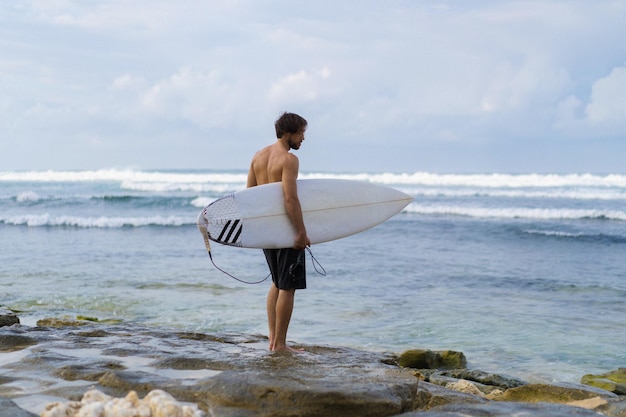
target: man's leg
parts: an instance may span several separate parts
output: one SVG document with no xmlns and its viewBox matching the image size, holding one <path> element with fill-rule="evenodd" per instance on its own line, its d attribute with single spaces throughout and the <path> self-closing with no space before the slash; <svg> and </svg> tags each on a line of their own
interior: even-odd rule
<svg viewBox="0 0 626 417">
<path fill-rule="evenodd" d="M 287 347 L 286 341 L 288 328 L 292 314 L 294 303 L 295 293 L 295 289 L 289 289 L 287 290 L 279 290 L 278 298 L 277 299 L 275 313 L 276 311 L 276 317 L 273 348 L 274 351 L 283 350 L 294 350 Z"/>
<path fill-rule="evenodd" d="M 275 331 L 276 327 L 276 309 L 279 293 L 279 289 L 272 283 L 269 290 L 267 298 L 267 311 L 269 331 L 269 347 L 270 351 L 274 350 L 275 339 L 276 335 Z"/>
</svg>

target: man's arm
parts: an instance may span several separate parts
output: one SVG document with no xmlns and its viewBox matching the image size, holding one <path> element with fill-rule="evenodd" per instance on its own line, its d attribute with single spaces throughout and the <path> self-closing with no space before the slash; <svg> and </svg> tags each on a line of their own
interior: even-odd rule
<svg viewBox="0 0 626 417">
<path fill-rule="evenodd" d="M 310 245 L 310 241 L 307 235 L 303 219 L 302 211 L 297 192 L 297 179 L 299 167 L 299 162 L 296 156 L 290 154 L 284 163 L 282 177 L 282 186 L 286 211 L 296 231 L 296 236 L 293 249 L 301 250 Z"/>
<path fill-rule="evenodd" d="M 247 188 L 250 188 L 258 185 L 257 182 L 256 175 L 253 168 L 253 163 L 251 163 L 250 166 L 247 179 Z"/>
</svg>

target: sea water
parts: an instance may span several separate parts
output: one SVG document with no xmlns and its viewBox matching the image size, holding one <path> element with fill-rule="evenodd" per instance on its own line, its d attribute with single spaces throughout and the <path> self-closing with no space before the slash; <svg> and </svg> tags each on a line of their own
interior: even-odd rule
<svg viewBox="0 0 626 417">
<path fill-rule="evenodd" d="M 302 172 L 300 178 L 344 178 L 388 185 L 410 194 L 415 200 L 401 213 L 381 225 L 348 238 L 313 246 L 311 251 L 327 275 L 319 275 L 308 257 L 308 289 L 298 292 L 288 338 L 298 343 L 348 346 L 368 350 L 399 352 L 410 348 L 464 351 L 470 367 L 536 381 L 579 381 L 583 374 L 606 372 L 626 365 L 626 175 L 449 174 L 417 173 L 369 173 L 353 174 Z M 266 334 L 265 298 L 270 280 L 254 285 L 236 281 L 212 266 L 194 222 L 200 210 L 214 199 L 245 187 L 245 171 L 170 171 L 102 170 L 72 171 L 0 172 L 0 305 L 18 310 L 23 324 L 34 325 L 39 318 L 85 316 L 101 320 L 112 319 L 201 332 L 237 332 Z M 262 251 L 213 245 L 212 254 L 217 265 L 243 281 L 264 281 L 268 273 Z"/>
</svg>

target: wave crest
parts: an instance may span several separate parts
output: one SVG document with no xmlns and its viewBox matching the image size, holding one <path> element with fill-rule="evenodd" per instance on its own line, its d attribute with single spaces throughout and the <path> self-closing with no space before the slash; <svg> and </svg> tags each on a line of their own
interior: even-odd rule
<svg viewBox="0 0 626 417">
<path fill-rule="evenodd" d="M 121 217 L 84 217 L 60 215 L 61 216 L 55 216 L 48 214 L 41 214 L 37 215 L 18 215 L 14 216 L 0 217 L 0 224 L 19 226 L 42 227 L 65 227 L 88 228 L 112 228 L 135 227 L 156 226 L 175 227 L 193 224 L 189 219 L 176 216 Z"/>
</svg>

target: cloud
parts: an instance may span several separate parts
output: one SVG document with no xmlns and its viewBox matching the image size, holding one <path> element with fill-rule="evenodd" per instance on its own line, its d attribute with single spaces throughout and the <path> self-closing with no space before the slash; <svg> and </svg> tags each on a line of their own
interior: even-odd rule
<svg viewBox="0 0 626 417">
<path fill-rule="evenodd" d="M 218 71 L 209 71 L 205 72 L 183 67 L 176 73 L 158 82 L 141 94 L 141 108 L 147 112 L 166 119 L 180 119 L 188 121 L 202 127 L 223 126 L 229 119 L 224 117 L 234 110 L 230 98 L 235 88 L 223 80 Z"/>
<path fill-rule="evenodd" d="M 58 143 L 69 136 L 86 147 L 148 142 L 172 155 L 170 142 L 198 142 L 200 146 L 222 146 L 225 165 L 235 146 L 254 146 L 273 134 L 272 121 L 283 110 L 300 112 L 310 123 L 308 138 L 356 149 L 374 149 L 379 153 L 402 149 L 407 161 L 427 148 L 440 156 L 456 152 L 455 145 L 476 146 L 497 156 L 508 146 L 522 146 L 526 142 L 553 144 L 553 149 L 571 139 L 599 147 L 605 139 L 626 136 L 626 64 L 626 43 L 615 41 L 626 37 L 623 21 L 626 0 L 560 1 L 391 2 L 361 1 L 278 2 L 243 0 L 216 0 L 212 2 L 155 0 L 147 4 L 141 0 L 23 0 L 0 3 L 0 136 L 35 148 L 43 142 Z M 59 159 L 77 152 L 59 147 Z M 18 150 L 11 154 L 5 146 L 3 153 L 18 162 Z M 442 166 L 448 164 L 448 156 L 440 158 Z M 128 154 L 128 160 L 145 156 Z"/>
<path fill-rule="evenodd" d="M 134 91 L 143 89 L 147 87 L 147 82 L 144 78 L 135 76 L 128 74 L 123 74 L 113 80 L 111 87 L 115 90 L 124 91 Z"/>
<path fill-rule="evenodd" d="M 559 132 L 564 132 L 574 138 L 582 138 L 623 137 L 626 133 L 626 66 L 620 66 L 612 69 L 608 75 L 598 78 L 591 84 L 589 97 L 580 97 L 574 93 L 558 101 L 554 114 L 554 128 Z"/>
<path fill-rule="evenodd" d="M 323 92 L 325 81 L 330 78 L 331 72 L 326 66 L 316 71 L 308 71 L 302 70 L 296 73 L 286 75 L 271 86 L 268 98 L 272 101 L 286 104 L 307 101 L 315 101 Z"/>
<path fill-rule="evenodd" d="M 605 123 L 610 124 L 620 124 L 626 127 L 626 66 L 623 66 L 615 68 L 605 77 L 599 79 L 593 83 L 591 93 L 590 102 L 586 107 L 585 112 L 587 119 L 590 123 L 597 124 Z"/>
</svg>

